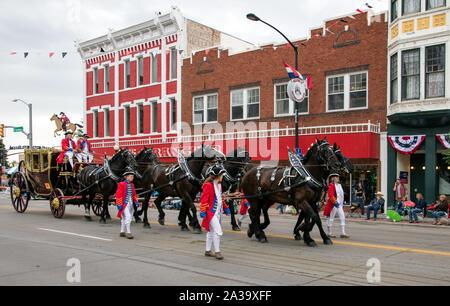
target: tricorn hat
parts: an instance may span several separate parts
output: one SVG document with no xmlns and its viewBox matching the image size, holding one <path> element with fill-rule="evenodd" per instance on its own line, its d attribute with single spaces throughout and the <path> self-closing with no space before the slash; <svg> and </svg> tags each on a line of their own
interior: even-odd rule
<svg viewBox="0 0 450 306">
<path fill-rule="evenodd" d="M 65 133 L 65 135 L 72 134 L 73 134 L 73 132 L 69 130 Z"/>
<path fill-rule="evenodd" d="M 82 135 L 82 137 L 89 138 L 91 137 L 89 135 L 85 133 L 85 134 Z"/>
<path fill-rule="evenodd" d="M 210 173 L 212 175 L 217 176 L 226 172 L 226 170 L 218 165 L 215 165 L 211 168 Z"/>
<path fill-rule="evenodd" d="M 64 112 L 60 112 L 60 116 L 61 115 L 65 114 L 64 115 L 66 114 Z"/>
</svg>

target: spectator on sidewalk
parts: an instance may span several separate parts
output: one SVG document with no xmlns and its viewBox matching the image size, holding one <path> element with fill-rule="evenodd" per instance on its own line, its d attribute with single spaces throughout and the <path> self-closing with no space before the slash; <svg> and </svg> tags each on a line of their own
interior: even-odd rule
<svg viewBox="0 0 450 306">
<path fill-rule="evenodd" d="M 370 220 L 370 213 L 373 209 L 374 213 L 374 220 L 378 219 L 377 218 L 377 213 L 380 208 L 384 206 L 385 202 L 383 195 L 381 192 L 377 192 L 376 194 L 376 198 L 373 199 L 370 204 L 367 208 L 367 216 L 366 220 Z"/>
<path fill-rule="evenodd" d="M 405 210 L 404 202 L 406 201 L 406 196 L 403 196 L 400 201 L 399 200 L 398 206 L 396 210 L 398 214 L 402 216 Z"/>
<path fill-rule="evenodd" d="M 412 223 L 414 222 L 419 223 L 417 215 L 417 213 L 423 212 L 425 217 L 425 212 L 424 210 L 426 206 L 423 196 L 421 193 L 417 193 L 416 196 L 415 206 L 410 208 L 409 213 L 409 222 Z M 413 218 L 414 216 L 414 220 L 413 222 Z"/>
<path fill-rule="evenodd" d="M 406 196 L 407 192 L 407 190 L 406 186 L 402 183 L 401 183 L 400 179 L 397 179 L 394 185 L 393 191 L 395 192 L 395 196 L 396 204 L 398 204 L 401 200 L 402 198 Z"/>
<path fill-rule="evenodd" d="M 276 208 L 278 210 L 279 209 L 280 210 L 280 214 L 284 214 L 284 205 L 282 204 L 278 204 Z"/>
<path fill-rule="evenodd" d="M 434 209 L 434 213 L 433 214 L 435 221 L 432 225 L 441 225 L 440 218 L 443 216 L 447 216 L 448 214 L 449 209 L 449 205 L 446 199 L 446 195 L 440 195 L 440 197 L 438 201 L 436 201 L 436 205 L 432 205 L 429 209 Z"/>
<path fill-rule="evenodd" d="M 357 186 L 355 190 L 356 202 L 359 203 L 361 211 L 361 216 L 365 215 L 364 214 L 364 204 L 366 200 L 365 196 L 365 192 L 361 181 L 359 181 Z"/>
</svg>

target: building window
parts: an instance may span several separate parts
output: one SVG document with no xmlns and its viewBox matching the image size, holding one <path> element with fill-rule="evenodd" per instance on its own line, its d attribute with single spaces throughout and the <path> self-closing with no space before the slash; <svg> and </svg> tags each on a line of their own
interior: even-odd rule
<svg viewBox="0 0 450 306">
<path fill-rule="evenodd" d="M 155 83 L 158 81 L 157 78 L 158 62 L 158 58 L 157 54 L 152 54 L 151 57 L 151 83 Z"/>
<path fill-rule="evenodd" d="M 109 109 L 104 109 L 104 135 L 105 137 L 109 137 L 110 135 L 110 113 Z"/>
<path fill-rule="evenodd" d="M 391 21 L 394 21 L 398 16 L 398 0 L 392 0 L 391 3 Z"/>
<path fill-rule="evenodd" d="M 141 56 L 142 57 L 138 57 L 137 61 L 138 67 L 138 86 L 143 85 L 144 79 L 144 70 L 143 61 L 143 57 Z"/>
<path fill-rule="evenodd" d="M 444 0 L 426 0 L 426 8 L 427 10 L 436 8 L 446 6 L 446 1 Z"/>
<path fill-rule="evenodd" d="M 231 91 L 231 119 L 234 120 L 255 118 L 259 118 L 260 108 L 260 95 L 259 88 L 250 88 L 252 89 L 237 90 Z"/>
<path fill-rule="evenodd" d="M 414 50 L 404 51 L 402 53 L 402 100 L 406 100 L 419 99 L 420 97 L 420 52 L 419 48 Z"/>
<path fill-rule="evenodd" d="M 127 60 L 125 62 L 125 86 L 123 87 L 128 88 L 130 87 L 130 62 L 131 61 Z"/>
<path fill-rule="evenodd" d="M 171 131 L 176 130 L 176 124 L 177 120 L 176 111 L 176 101 L 173 97 L 171 100 L 170 98 L 170 129 Z"/>
<path fill-rule="evenodd" d="M 176 48 L 171 48 L 170 51 L 170 79 L 176 79 L 177 75 L 177 52 Z"/>
<path fill-rule="evenodd" d="M 94 68 L 94 94 L 98 94 L 99 89 L 98 86 L 98 68 Z"/>
<path fill-rule="evenodd" d="M 213 122 L 217 122 L 218 116 L 218 97 L 217 93 L 212 95 L 199 96 L 194 97 L 194 114 L 193 123 L 196 124 L 206 123 Z"/>
<path fill-rule="evenodd" d="M 138 134 L 143 134 L 144 132 L 144 109 L 143 104 L 138 104 L 137 110 L 138 128 Z"/>
<path fill-rule="evenodd" d="M 275 116 L 288 115 L 293 115 L 295 110 L 295 102 L 289 99 L 287 92 L 287 83 L 279 84 L 275 85 Z M 298 103 L 299 113 L 308 113 L 309 92 L 310 91 L 306 90 L 306 96 L 304 100 L 300 103 Z"/>
<path fill-rule="evenodd" d="M 442 45 L 430 46 L 425 49 L 426 69 L 426 82 L 425 86 L 426 98 L 445 97 L 445 46 L 443 43 Z"/>
<path fill-rule="evenodd" d="M 125 125 L 124 134 L 126 135 L 130 135 L 131 133 L 131 125 L 130 110 L 130 106 L 125 106 L 124 111 L 124 121 Z"/>
<path fill-rule="evenodd" d="M 110 76 L 109 65 L 105 65 L 104 71 L 105 73 L 104 72 L 105 78 L 105 92 L 109 92 L 110 90 Z"/>
<path fill-rule="evenodd" d="M 402 7 L 402 15 L 406 15 L 408 14 L 420 12 L 421 8 L 421 0 L 403 0 Z"/>
<path fill-rule="evenodd" d="M 367 106 L 367 86 L 368 72 L 362 72 L 360 73 L 349 74 L 338 76 L 332 76 L 327 78 L 327 111 L 348 110 L 366 108 Z"/>
<path fill-rule="evenodd" d="M 391 78 L 390 83 L 391 81 L 390 92 L 390 98 L 391 104 L 398 102 L 398 56 L 399 55 L 395 54 L 391 56 L 391 61 L 390 65 L 391 73 L 390 71 Z"/>
<path fill-rule="evenodd" d="M 99 122 L 98 115 L 98 111 L 96 110 L 94 110 L 93 115 L 93 128 L 94 138 L 97 138 L 98 136 L 98 120 Z"/>
<path fill-rule="evenodd" d="M 157 133 L 158 131 L 158 103 L 156 102 L 152 102 L 151 105 L 151 113 L 152 117 L 151 124 L 151 129 L 152 133 Z"/>
</svg>

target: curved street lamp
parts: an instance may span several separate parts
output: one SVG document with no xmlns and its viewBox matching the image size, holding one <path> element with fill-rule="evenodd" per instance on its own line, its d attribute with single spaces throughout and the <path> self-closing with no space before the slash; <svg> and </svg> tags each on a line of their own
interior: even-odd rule
<svg viewBox="0 0 450 306">
<path fill-rule="evenodd" d="M 265 24 L 277 31 L 277 32 L 283 36 L 292 47 L 294 49 L 295 55 L 295 68 L 298 72 L 298 47 L 293 44 L 283 33 L 276 28 L 270 24 L 261 19 L 253 13 L 249 13 L 246 17 L 250 20 L 253 21 L 260 21 Z M 295 105 L 295 143 L 296 151 L 299 147 L 299 143 L 298 126 L 298 103 L 294 101 Z"/>
<path fill-rule="evenodd" d="M 21 102 L 26 105 L 28 106 L 29 114 L 29 132 L 30 133 L 26 134 L 29 140 L 29 146 L 31 150 L 33 147 L 33 141 L 32 136 L 33 138 L 32 129 L 32 104 L 30 103 L 28 103 L 20 99 L 15 99 L 11 101 L 14 102 Z"/>
</svg>

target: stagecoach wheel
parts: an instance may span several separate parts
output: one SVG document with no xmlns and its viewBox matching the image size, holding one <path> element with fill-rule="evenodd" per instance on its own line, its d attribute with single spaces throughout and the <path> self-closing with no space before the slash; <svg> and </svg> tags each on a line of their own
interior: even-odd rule
<svg viewBox="0 0 450 306">
<path fill-rule="evenodd" d="M 62 191 L 61 190 L 57 188 L 58 189 L 53 190 L 50 197 L 50 207 L 52 214 L 55 218 L 61 218 L 64 216 L 65 208 L 65 200 L 63 199 L 64 195 Z"/>
<path fill-rule="evenodd" d="M 11 200 L 13 206 L 18 213 L 23 213 L 26 211 L 30 197 L 30 193 L 28 185 L 25 176 L 22 172 L 16 172 L 12 178 L 12 182 L 10 190 Z"/>
<path fill-rule="evenodd" d="M 103 203 L 102 199 L 94 199 L 92 203 L 92 209 L 93 213 L 97 216 L 101 216 L 103 208 Z"/>
</svg>

